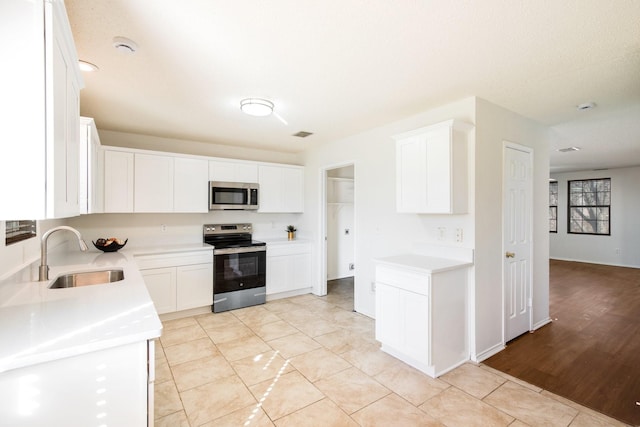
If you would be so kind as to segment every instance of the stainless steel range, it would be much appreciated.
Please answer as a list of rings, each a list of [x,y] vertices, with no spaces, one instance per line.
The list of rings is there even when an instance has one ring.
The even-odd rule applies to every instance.
[[[204,224],[203,229],[203,242],[214,246],[214,262],[213,295],[214,303],[212,307],[212,312],[220,312],[265,303],[266,299],[266,243],[252,240],[252,225],[247,223],[237,224]]]

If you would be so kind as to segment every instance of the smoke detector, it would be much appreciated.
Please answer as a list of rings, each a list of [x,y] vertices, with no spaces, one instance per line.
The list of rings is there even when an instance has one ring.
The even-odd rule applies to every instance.
[[[113,42],[113,47],[119,52],[128,55],[132,55],[137,51],[138,47],[134,41],[127,38],[117,36],[119,37],[114,37]]]

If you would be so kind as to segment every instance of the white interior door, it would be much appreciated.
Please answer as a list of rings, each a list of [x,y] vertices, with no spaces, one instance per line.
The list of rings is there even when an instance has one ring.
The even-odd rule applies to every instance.
[[[505,321],[505,342],[514,338],[531,329],[531,247],[532,183],[532,153],[530,149],[512,144],[505,144],[504,151],[504,204],[503,245],[504,253],[503,278]]]

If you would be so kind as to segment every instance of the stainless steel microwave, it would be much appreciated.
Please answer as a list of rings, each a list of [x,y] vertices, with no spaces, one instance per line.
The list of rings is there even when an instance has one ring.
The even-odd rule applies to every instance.
[[[209,210],[257,210],[259,206],[259,184],[255,183],[221,182],[219,181],[210,181],[209,190]]]

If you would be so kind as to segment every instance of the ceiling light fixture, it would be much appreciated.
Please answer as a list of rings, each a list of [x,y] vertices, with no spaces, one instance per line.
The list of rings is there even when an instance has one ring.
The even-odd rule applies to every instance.
[[[81,71],[90,72],[95,72],[99,70],[99,68],[94,64],[87,62],[88,61],[79,60],[78,63],[79,63],[79,67]]]
[[[265,99],[257,98],[247,98],[240,101],[240,106],[241,110],[246,114],[257,117],[263,117],[268,116],[272,114],[274,109],[274,103]]]

